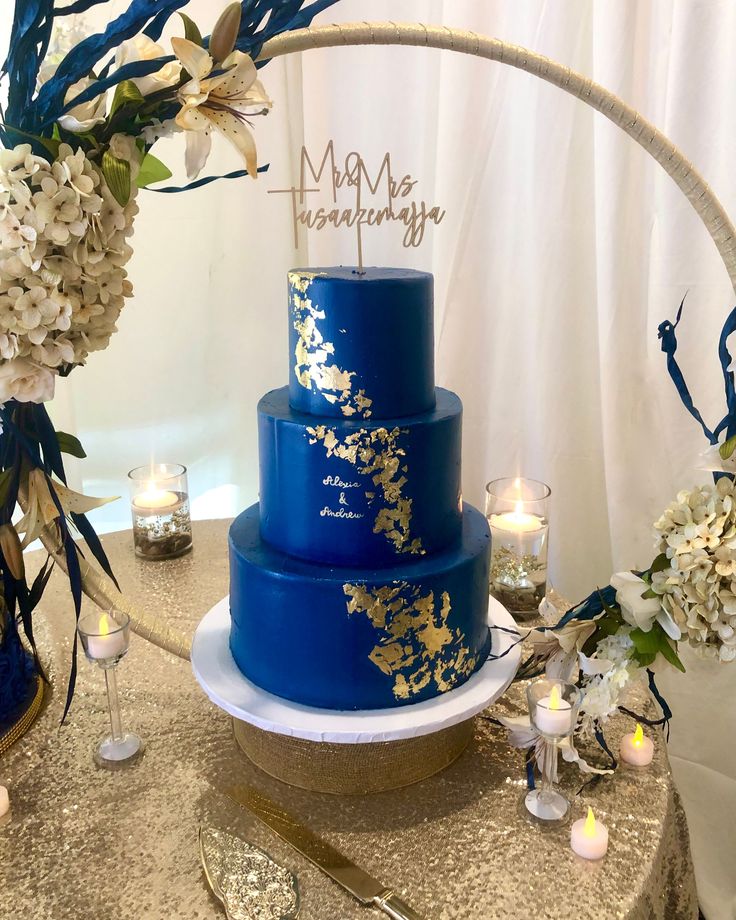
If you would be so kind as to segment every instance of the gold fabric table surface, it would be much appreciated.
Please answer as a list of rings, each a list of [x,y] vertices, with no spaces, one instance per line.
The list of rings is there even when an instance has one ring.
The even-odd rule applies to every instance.
[[[196,684],[189,665],[135,636],[119,671],[124,724],[144,737],[147,751],[135,765],[112,772],[95,768],[91,747],[108,729],[103,673],[80,656],[77,692],[67,724],[59,728],[74,627],[68,584],[55,572],[37,617],[37,639],[55,688],[50,705],[27,735],[0,760],[0,781],[10,788],[11,819],[0,826],[0,918],[18,920],[199,920],[225,916],[219,903],[210,893],[199,860],[197,837],[200,824],[245,836],[299,876],[302,920],[348,920],[381,915],[357,904],[317,870],[220,792],[234,777],[253,783],[393,889],[429,920],[494,920],[498,918],[602,920],[608,918],[687,920],[698,916],[686,823],[660,734],[651,770],[619,772],[578,792],[584,783],[575,765],[561,765],[562,785],[574,797],[574,818],[583,816],[589,803],[610,830],[610,848],[606,860],[591,865],[571,853],[568,827],[544,832],[523,820],[518,809],[525,786],[523,753],[506,745],[504,731],[483,717],[478,720],[474,740],[457,762],[437,776],[406,789],[364,797],[317,795],[286,786],[253,768],[235,746],[229,717],[211,704]],[[124,591],[134,602],[192,632],[202,615],[228,591],[227,521],[195,523],[193,554],[168,562],[149,562],[135,559],[130,531],[102,539]],[[492,712],[521,713],[523,688],[515,684]],[[613,745],[632,724],[620,718],[606,731]]]

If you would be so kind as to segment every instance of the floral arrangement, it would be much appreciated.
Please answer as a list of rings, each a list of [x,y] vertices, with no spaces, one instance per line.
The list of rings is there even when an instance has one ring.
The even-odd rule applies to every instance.
[[[85,457],[78,439],[54,429],[43,403],[53,398],[56,382],[86,362],[90,354],[107,347],[132,286],[126,272],[139,190],[169,178],[172,172],[150,152],[158,139],[179,132],[186,136],[185,164],[191,185],[163,191],[185,191],[221,178],[256,177],[260,170],[252,127],[254,117],[266,114],[272,105],[258,76],[264,62],[254,63],[265,41],[280,33],[308,25],[314,16],[337,0],[245,0],[227,5],[206,37],[182,9],[187,0],[135,0],[99,33],[84,35],[75,16],[108,0],[81,0],[61,6],[51,0],[17,1],[4,74],[8,79],[8,101],[0,116],[0,307],[0,685],[0,735],[26,692],[29,674],[42,673],[33,638],[32,617],[56,559],[67,571],[78,617],[83,587],[82,549],[73,538],[79,534],[110,579],[114,576],[86,513],[106,500],[82,497],[66,487],[62,453]],[[242,167],[224,176],[198,177],[205,166],[214,136],[229,140]],[[26,580],[22,551],[33,539],[50,535],[58,549],[30,586]],[[164,29],[176,12],[179,34],[171,38],[171,54],[159,43]],[[75,643],[67,704],[71,702],[76,668]],[[21,626],[32,651],[30,658],[19,639]]]
[[[723,372],[727,410],[722,420],[711,431],[694,405],[676,357],[677,345],[675,330],[682,317],[683,301],[674,324],[666,320],[658,329],[669,372],[685,407],[701,426],[709,442],[705,468],[713,472],[713,482],[680,492],[652,527],[656,555],[647,571],[614,573],[609,584],[566,612],[556,625],[531,631],[532,653],[519,671],[519,679],[546,672],[547,676],[577,683],[582,691],[577,737],[595,738],[616,767],[616,760],[605,739],[605,725],[611,716],[621,711],[644,723],[668,725],[672,712],[656,686],[656,673],[666,666],[686,671],[678,653],[678,643],[686,642],[702,656],[720,662],[736,661],[736,395],[728,338],[736,331],[736,309],[726,319],[719,342],[719,358]],[[501,720],[510,731],[510,742],[529,751],[529,763],[534,761],[540,769],[556,773],[556,759],[526,718]],[[628,689],[646,680],[663,714],[655,720],[631,712],[625,705]],[[587,772],[606,773],[611,769],[592,767],[583,760],[572,742],[562,747],[563,757]],[[539,612],[550,614],[551,605],[544,600]]]

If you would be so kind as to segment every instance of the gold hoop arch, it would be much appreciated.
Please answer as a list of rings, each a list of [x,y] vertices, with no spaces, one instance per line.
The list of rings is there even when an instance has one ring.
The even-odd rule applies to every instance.
[[[263,61],[288,54],[319,48],[365,45],[392,45],[426,47],[453,51],[495,61],[515,67],[557,86],[596,109],[641,145],[672,178],[698,214],[715,244],[736,293],[736,229],[715,194],[695,167],[667,137],[639,113],[610,91],[576,71],[525,48],[471,32],[441,26],[388,22],[361,22],[302,29],[280,35],[264,44],[258,60]],[[100,608],[108,610],[114,606],[128,613],[133,630],[160,647],[184,659],[189,659],[191,638],[156,617],[137,609],[117,591],[107,578],[82,559],[83,590]],[[55,528],[48,527],[41,536],[42,543],[66,572],[65,556]]]

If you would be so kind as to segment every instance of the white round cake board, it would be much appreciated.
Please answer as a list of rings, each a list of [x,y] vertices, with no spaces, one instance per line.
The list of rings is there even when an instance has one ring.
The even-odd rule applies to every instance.
[[[206,614],[196,629],[191,650],[191,663],[195,677],[211,701],[230,715],[266,731],[317,742],[353,744],[400,740],[436,732],[471,718],[501,696],[512,682],[519,665],[521,650],[520,644],[510,648],[519,637],[497,629],[492,632],[493,654],[498,656],[511,649],[503,658],[488,661],[470,678],[458,688],[426,701],[385,709],[358,711],[337,711],[305,706],[276,696],[261,689],[247,679],[238,668],[229,649],[230,618],[229,598],[225,597]],[[516,624],[506,609],[493,598],[489,598],[489,624],[516,631]]]

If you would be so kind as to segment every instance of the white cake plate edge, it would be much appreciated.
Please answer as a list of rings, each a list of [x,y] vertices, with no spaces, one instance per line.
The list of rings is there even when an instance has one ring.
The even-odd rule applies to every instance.
[[[395,741],[438,732],[468,719],[485,709],[501,696],[511,683],[518,669],[521,651],[516,625],[510,613],[494,598],[489,598],[488,625],[514,630],[517,636],[498,630],[493,631],[493,654],[505,657],[488,660],[474,675],[458,688],[422,702],[379,710],[349,711],[329,710],[306,706],[278,697],[258,687],[247,679],[237,667],[229,649],[230,616],[229,597],[225,597],[209,610],[196,628],[191,651],[191,664],[194,675],[210,701],[233,717],[269,732],[317,742],[353,744]]]

